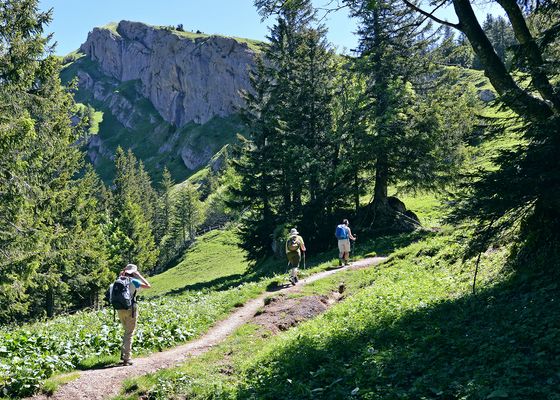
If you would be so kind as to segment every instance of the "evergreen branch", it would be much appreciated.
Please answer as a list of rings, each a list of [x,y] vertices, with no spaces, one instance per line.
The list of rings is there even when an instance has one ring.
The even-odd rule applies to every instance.
[[[461,26],[459,23],[455,24],[445,20],[443,20],[433,15],[435,11],[441,7],[445,2],[443,2],[430,12],[428,12],[418,7],[414,4],[407,0],[402,0],[408,7],[414,10],[428,18],[440,24],[444,25],[449,26],[456,29],[461,30]]]
[[[348,5],[341,5],[339,1],[338,0],[332,0],[324,7],[320,7],[316,8],[316,10],[321,11],[325,11],[324,15],[320,18],[318,19],[318,23],[320,23],[330,14],[334,12],[336,12],[348,7]],[[328,8],[331,4],[335,2],[336,1],[336,7],[332,8]]]

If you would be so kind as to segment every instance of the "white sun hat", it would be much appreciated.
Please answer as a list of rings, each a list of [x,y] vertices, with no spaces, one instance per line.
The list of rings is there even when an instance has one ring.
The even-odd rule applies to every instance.
[[[138,269],[136,265],[134,264],[128,264],[125,268],[125,272],[129,274],[132,274],[138,271]]]

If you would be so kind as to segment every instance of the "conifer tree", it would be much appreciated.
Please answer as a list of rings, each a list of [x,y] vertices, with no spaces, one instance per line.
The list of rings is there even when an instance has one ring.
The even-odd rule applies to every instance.
[[[96,305],[101,289],[112,279],[107,260],[107,242],[103,230],[106,214],[100,211],[97,196],[99,189],[102,184],[90,165],[82,179],[69,181],[64,196],[57,199],[57,225],[49,243],[50,249],[42,260],[38,269],[33,288],[36,294],[32,298],[32,305],[38,315],[43,308],[49,318],[57,311],[61,311]]]
[[[284,124],[276,114],[270,92],[273,77],[270,75],[263,59],[258,57],[256,67],[251,76],[252,91],[244,93],[246,106],[242,111],[242,115],[251,135],[248,139],[242,137],[242,146],[237,158],[233,162],[234,167],[240,178],[240,182],[231,188],[232,196],[229,204],[236,209],[245,212],[240,230],[245,239],[242,244],[252,258],[257,258],[267,252],[270,241],[270,227],[275,225],[274,210],[278,207],[281,197],[282,178],[279,172],[278,165],[281,161],[279,155],[280,144],[278,139],[283,133]]]
[[[154,214],[154,205],[149,203],[154,196],[150,180],[145,171],[142,164],[138,162],[131,150],[125,153],[123,149],[118,147],[115,158],[116,172],[114,182],[114,193],[112,207],[112,219],[110,239],[112,251],[112,269],[117,270],[128,263],[134,263],[149,271],[154,267],[157,259],[158,251],[155,246],[152,226]]]
[[[488,13],[482,27],[501,61],[507,65],[511,63],[511,56],[513,53],[513,48],[517,43],[510,23],[502,16],[494,17]],[[508,51],[510,55],[508,58]]]
[[[174,209],[173,214],[174,218],[173,223],[173,227],[175,234],[175,241],[182,247],[186,245],[188,241],[194,240],[196,237],[196,229],[203,220],[202,204],[200,202],[196,188],[192,184],[188,183],[179,189],[174,200]]]
[[[43,26],[50,21],[50,14],[38,12],[38,2],[31,0],[15,0],[0,3],[0,315],[3,320],[29,316],[31,306],[34,311],[53,314],[56,289],[64,286],[65,267],[75,273],[73,235],[91,219],[91,209],[81,209],[82,203],[92,200],[91,194],[82,192],[77,175],[82,165],[82,156],[74,144],[83,132],[83,123],[73,124],[69,116],[77,113],[72,97],[61,85],[59,77],[60,65],[56,58],[48,55],[48,37],[43,36]],[[103,269],[103,250],[99,249],[99,264],[91,265],[92,269]],[[41,305],[34,303],[35,297],[48,299]],[[68,299],[56,298],[62,308]],[[64,287],[61,293],[69,293]]]
[[[105,288],[114,276],[109,268],[108,257],[108,248],[109,244],[104,229],[108,220],[108,210],[103,202],[102,194],[105,190],[105,186],[91,165],[87,165],[84,177],[76,182],[76,196],[74,202],[75,206],[74,215],[75,220],[73,228],[70,234],[70,239],[74,241],[71,248],[73,268],[66,271],[66,276],[63,277],[64,281],[68,282],[70,301],[73,308],[97,306]]]
[[[329,184],[335,173],[334,168],[335,164],[334,157],[337,139],[334,132],[333,107],[333,101],[335,84],[334,78],[338,72],[332,52],[325,38],[326,30],[320,26],[316,28],[307,27],[301,31],[301,43],[298,49],[298,56],[297,60],[300,65],[297,71],[297,76],[296,80],[298,88],[293,108],[292,119],[288,124],[288,131],[294,133],[294,141],[292,145],[296,150],[297,155],[294,174],[301,178],[300,182],[304,203],[300,213],[294,210],[297,217],[301,213],[300,222],[306,226],[313,227],[308,234],[309,239],[314,238],[315,234],[324,231],[324,226],[329,223],[328,205],[334,201],[336,193],[329,190]],[[298,115],[296,109],[300,110]]]
[[[389,204],[388,187],[400,182],[413,189],[432,187],[445,181],[456,168],[461,139],[467,132],[469,125],[461,125],[458,119],[440,107],[426,106],[426,98],[421,79],[431,72],[428,54],[427,27],[423,27],[421,18],[415,16],[399,1],[385,0],[354,2],[354,14],[361,19],[360,38],[360,58],[357,69],[367,78],[366,102],[362,111],[368,122],[368,139],[364,144],[371,152],[374,160],[375,182],[372,208],[374,227],[406,229],[416,224]],[[467,105],[470,100],[459,97],[457,103]],[[446,117],[445,123],[435,123]],[[451,136],[455,138],[451,140],[442,140]],[[434,114],[438,110],[442,111],[441,115]],[[434,102],[433,96],[429,101]]]
[[[155,266],[158,254],[149,223],[145,219],[144,214],[139,204],[135,203],[130,200],[126,200],[122,206],[119,216],[114,219],[109,241],[112,251],[111,265],[114,272],[123,268],[127,263],[134,263],[146,270],[150,270]]]
[[[235,165],[242,178],[236,194],[240,199],[238,207],[247,211],[242,230],[250,255],[256,259],[270,250],[272,232],[277,224],[294,223],[309,224],[311,235],[324,230],[310,227],[323,224],[327,219],[328,204],[332,201],[332,192],[326,190],[326,182],[332,177],[334,164],[332,157],[335,153],[332,117],[332,101],[334,86],[335,65],[332,52],[325,40],[325,30],[320,26],[315,28],[315,14],[310,1],[287,2],[278,12],[277,20],[270,32],[269,43],[263,52],[263,60],[258,63],[252,79],[253,91],[246,95],[245,119],[252,135],[245,143],[241,159]]]
[[[157,215],[154,233],[156,243],[160,250],[158,264],[160,266],[168,262],[173,256],[175,245],[173,238],[174,234],[173,229],[173,209],[172,188],[174,183],[167,168],[164,168],[160,185],[159,195],[156,216]]]
[[[144,212],[146,220],[150,223],[151,227],[155,227],[157,223],[157,202],[158,196],[152,185],[151,179],[149,175],[146,171],[142,161],[138,161],[137,166],[137,190],[138,202]],[[132,154],[132,153],[129,149],[129,153]]]
[[[333,104],[333,117],[334,147],[331,159],[334,173],[330,174],[330,179],[326,185],[328,192],[332,194],[333,199],[330,203],[331,211],[335,209],[348,210],[351,204],[357,213],[360,206],[360,197],[366,193],[366,187],[371,178],[369,173],[371,162],[369,148],[366,144],[369,139],[367,132],[367,122],[361,111],[364,107],[367,99],[364,95],[366,86],[366,81],[364,77],[354,71],[353,66],[354,62],[350,57],[339,63],[337,77],[335,84],[336,95]]]
[[[547,255],[538,260],[545,269],[554,264],[550,260],[558,259],[558,244],[560,240],[560,184],[558,179],[560,168],[560,122],[560,98],[557,81],[558,69],[553,59],[558,53],[560,7],[556,1],[517,2],[513,0],[502,0],[498,1],[511,25],[517,44],[514,49],[512,67],[508,69],[498,54],[489,37],[477,19],[470,2],[463,0],[452,0],[458,23],[452,23],[435,18],[436,22],[448,25],[459,30],[466,36],[478,58],[485,73],[498,94],[501,102],[520,117],[514,122],[517,130],[522,133],[525,143],[514,148],[500,151],[493,161],[497,167],[487,171],[478,171],[466,182],[457,207],[452,213],[453,222],[475,220],[478,233],[470,248],[474,253],[484,251],[492,240],[521,232],[520,255],[531,257],[530,265],[534,265],[533,252]],[[432,19],[434,15],[413,4],[409,4],[410,8]]]
[[[156,213],[157,217],[156,223],[155,235],[156,242],[159,243],[166,234],[169,233],[172,217],[172,206],[171,191],[174,183],[169,171],[166,166],[162,174],[162,179],[160,183],[160,187],[157,211]]]
[[[454,65],[466,68],[473,68],[474,58],[474,54],[464,35],[455,36],[453,29],[448,26],[444,26],[442,29],[442,34],[441,43],[438,44],[434,52],[436,62],[446,65]]]

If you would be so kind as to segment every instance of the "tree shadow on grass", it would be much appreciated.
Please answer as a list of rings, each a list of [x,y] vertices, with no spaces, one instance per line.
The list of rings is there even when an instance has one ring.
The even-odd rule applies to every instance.
[[[91,356],[81,360],[76,367],[79,370],[104,369],[108,368],[112,368],[122,366],[119,354],[111,354],[113,355]]]
[[[380,256],[388,256],[396,250],[406,247],[415,242],[435,236],[437,232],[429,230],[418,230],[411,232],[398,234],[377,236],[372,238],[367,239],[364,243],[360,243],[360,239],[353,243],[354,247],[355,256],[359,257]]]
[[[265,278],[269,278],[275,275],[282,274],[288,274],[288,267],[285,260],[270,257],[266,259],[251,265],[246,274],[235,274],[217,278],[207,281],[186,285],[182,287],[171,290],[153,298],[172,295],[179,295],[186,292],[207,290],[216,291],[223,291],[231,289],[245,283],[257,282]],[[367,240],[362,244],[355,248],[355,256],[361,258],[376,255],[387,255],[397,249],[405,247],[418,240],[426,238],[431,235],[435,235],[435,233],[430,231],[415,231],[415,232],[393,235],[389,235]],[[334,249],[313,256],[300,264],[300,270],[304,272],[319,265],[332,261],[332,266],[326,266],[325,269],[338,268],[338,249]],[[275,290],[282,283],[277,283],[275,286],[273,283],[267,291]]]
[[[193,284],[183,286],[183,287],[171,290],[164,295],[178,295],[188,291],[199,291],[203,290],[222,291],[238,286],[242,283],[247,281],[248,276],[243,274],[235,274],[227,276],[221,277],[208,281],[200,282]]]
[[[272,277],[278,274],[288,274],[288,269],[287,265],[284,261],[270,258],[250,268],[248,273],[244,274],[235,274],[221,277],[211,280],[188,285],[170,291],[160,296],[179,295],[185,292],[206,290],[217,291],[223,291],[231,289],[245,283],[257,282],[263,279]],[[326,254],[321,254],[311,260],[305,267],[312,268],[330,259]],[[277,290],[283,286],[280,282],[273,282],[267,286],[267,291],[273,291]],[[305,270],[303,266],[299,269]]]
[[[553,279],[545,274],[530,276],[519,274],[474,296],[470,295],[418,308],[398,317],[398,312],[381,318],[371,318],[365,328],[359,331],[353,330],[351,325],[335,334],[325,333],[324,338],[311,338],[301,335],[286,346],[277,349],[264,365],[256,365],[248,372],[249,384],[238,393],[238,398],[343,399],[500,399],[560,399],[560,293],[557,276]],[[342,323],[333,319],[332,324]]]

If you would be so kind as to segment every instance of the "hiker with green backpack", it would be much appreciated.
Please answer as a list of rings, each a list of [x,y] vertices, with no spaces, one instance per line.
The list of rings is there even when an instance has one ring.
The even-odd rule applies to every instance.
[[[342,223],[337,226],[335,231],[335,235],[338,241],[339,255],[339,266],[345,265],[349,265],[349,254],[351,249],[350,240],[355,241],[356,237],[352,235],[349,225],[349,221],[347,219],[343,219]]]
[[[138,315],[138,308],[136,300],[136,295],[140,288],[151,288],[150,284],[139,272],[136,265],[132,264],[128,264],[120,273],[118,278],[110,286],[108,290],[108,298],[109,302],[117,312],[124,330],[123,343],[121,350],[122,365],[132,365],[131,357],[132,341],[133,335],[136,327]]]
[[[292,285],[296,284],[298,280],[297,273],[298,275],[298,270],[301,259],[302,253],[306,251],[305,245],[303,239],[299,234],[296,228],[292,228],[288,237],[285,248],[288,261],[288,268],[290,269],[289,276],[289,280]]]

